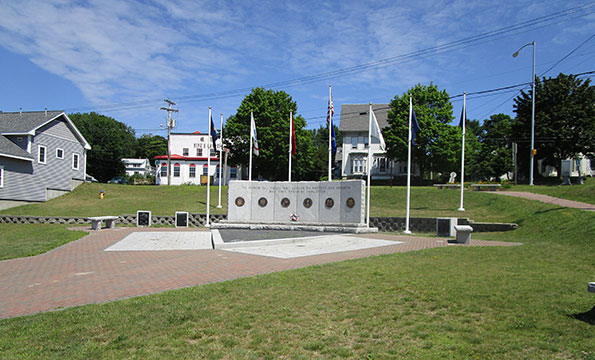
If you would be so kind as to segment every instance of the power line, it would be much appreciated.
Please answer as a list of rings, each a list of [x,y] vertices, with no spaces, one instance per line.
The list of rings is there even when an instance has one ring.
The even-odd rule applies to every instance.
[[[571,55],[581,47],[589,41],[595,37],[595,33],[592,35],[584,41],[574,49],[549,68],[543,72],[540,76],[542,76],[548,72],[567,58]]]
[[[274,88],[301,85],[353,74],[390,65],[412,61],[432,54],[441,53],[483,42],[502,36],[518,33],[530,28],[546,26],[560,22],[586,16],[595,13],[595,1],[547,15],[528,20],[514,25],[504,27],[476,35],[420,50],[350,67],[335,70],[311,75],[300,78],[270,83],[262,85],[195,95],[177,96],[178,103],[188,103],[197,101],[212,100],[240,96],[256,87]],[[91,107],[70,108],[66,111],[76,111],[102,109],[106,111],[111,111],[152,107],[154,103],[161,101],[159,98],[151,100],[141,100],[132,102],[108,104]],[[567,20],[566,18],[575,15]]]

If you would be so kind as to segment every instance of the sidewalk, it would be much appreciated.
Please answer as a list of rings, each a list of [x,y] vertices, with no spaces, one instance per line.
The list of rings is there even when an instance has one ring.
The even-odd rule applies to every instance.
[[[586,203],[563,199],[541,194],[532,193],[528,192],[504,191],[493,192],[497,194],[518,197],[527,199],[532,200],[540,201],[546,203],[554,204],[559,206],[580,209],[588,211],[595,211],[595,205],[590,204]]]
[[[210,283],[327,263],[378,255],[448,246],[446,239],[413,237],[382,234],[364,235],[369,238],[399,241],[399,244],[365,249],[285,259],[253,255],[221,250],[123,251],[103,251],[133,232],[149,232],[195,231],[199,229],[143,228],[117,228],[96,231],[78,240],[55,249],[47,253],[33,257],[0,261],[0,318],[19,316],[62,308],[109,301]],[[518,245],[513,243],[472,240],[470,245],[453,245],[458,246],[509,246]]]

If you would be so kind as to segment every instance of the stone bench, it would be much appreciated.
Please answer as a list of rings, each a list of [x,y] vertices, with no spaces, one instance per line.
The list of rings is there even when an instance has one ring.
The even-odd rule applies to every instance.
[[[501,184],[471,184],[471,188],[476,191],[480,191],[483,189],[489,191],[497,191],[501,186]]]
[[[595,282],[589,282],[588,285],[588,292],[592,292],[595,293]]]
[[[87,220],[91,221],[91,224],[92,230],[96,230],[101,229],[101,222],[105,220],[106,228],[111,228],[109,229],[115,228],[115,223],[118,219],[120,217],[116,216],[100,216],[98,217],[88,217]]]
[[[463,244],[469,244],[470,242],[471,236],[471,232],[473,232],[473,228],[471,226],[467,225],[456,225],[454,226],[456,233],[456,243]]]
[[[439,189],[445,188],[453,190],[460,189],[460,184],[434,184],[433,186],[438,188]]]

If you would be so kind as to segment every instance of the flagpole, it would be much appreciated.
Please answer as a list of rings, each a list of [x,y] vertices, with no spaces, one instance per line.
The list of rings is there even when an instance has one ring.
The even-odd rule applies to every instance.
[[[366,227],[370,228],[369,227],[370,217],[370,198],[371,176],[371,142],[372,120],[372,102],[369,103],[369,125],[368,132],[369,136],[368,137],[368,149],[367,172],[367,206]]]
[[[328,120],[328,181],[332,181],[332,141],[331,137],[332,129],[332,115],[330,107],[332,103],[332,88],[330,84],[329,85],[329,97]]]
[[[252,110],[250,114],[251,115],[250,132],[250,136],[249,134],[250,139],[249,166],[249,181],[253,180],[252,179],[252,163],[253,145],[253,139],[252,141],[253,134],[254,128],[253,130],[252,124],[254,123],[253,112]]]
[[[412,117],[412,97],[410,94],[410,104],[408,134],[408,154],[407,177],[407,186],[406,215],[405,234],[412,234],[409,228],[410,214],[410,187],[411,165],[411,145],[412,135],[411,131]]]
[[[291,182],[291,178],[292,156],[292,121],[293,123],[292,111],[290,111],[289,132],[289,155],[288,177],[288,181]]]
[[[222,172],[223,171],[224,171],[222,162],[223,142],[223,115],[221,112],[220,117],[220,130],[221,144],[219,152],[219,180],[218,199],[218,203],[217,208],[222,208],[221,202]]]
[[[460,194],[460,206],[457,211],[465,211],[464,206],[464,174],[465,152],[465,143],[466,121],[466,92],[464,92],[463,105],[463,111],[461,123],[462,127],[462,141],[461,164],[461,172],[460,181],[461,185]]]
[[[208,158],[207,159],[207,193],[206,214],[206,222],[205,226],[210,228],[210,171],[211,145],[210,145],[212,137],[209,136],[207,143],[208,150],[207,153]],[[208,123],[209,135],[210,133],[212,119],[211,117],[212,115],[212,110],[209,106],[209,125]]]

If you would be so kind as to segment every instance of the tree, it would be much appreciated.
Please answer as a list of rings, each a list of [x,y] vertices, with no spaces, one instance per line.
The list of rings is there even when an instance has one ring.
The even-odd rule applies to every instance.
[[[257,132],[259,147],[259,156],[253,156],[253,178],[260,177],[271,180],[287,180],[288,172],[288,160],[289,112],[293,111],[296,135],[297,153],[292,160],[292,179],[299,180],[305,179],[311,174],[313,166],[314,150],[311,133],[304,129],[306,123],[304,118],[297,115],[297,105],[288,94],[283,91],[266,90],[262,88],[254,88],[243,100],[236,113],[228,118],[224,129],[225,139],[225,146],[230,149],[229,162],[233,165],[243,165],[248,166],[249,160],[250,112],[253,111]]]
[[[315,129],[311,130],[312,138],[314,143],[315,151],[313,162],[313,173],[311,178],[314,180],[326,179],[328,175],[328,126],[320,126],[319,129]],[[336,144],[338,150],[342,145],[342,135],[336,125],[333,125],[335,130],[336,138]],[[333,155],[332,164],[335,164],[335,155]]]
[[[134,155],[135,143],[135,137],[133,129],[118,121],[109,117],[92,112],[80,114],[82,113],[69,114],[69,118],[73,121],[75,125],[90,144],[92,148],[88,153],[87,160],[87,173],[98,179],[99,181],[104,182],[116,176],[123,175],[124,171],[124,165],[120,159]]]
[[[409,90],[401,96],[395,96],[391,102],[388,117],[389,126],[382,130],[387,146],[387,155],[392,158],[403,162],[407,162],[408,150],[408,143],[409,96],[413,95],[413,103],[420,129],[415,140],[417,145],[412,147],[412,163],[419,167],[423,178],[425,171],[430,170],[448,174],[457,169],[457,162],[460,157],[461,132],[455,127],[448,124],[453,120],[452,109],[448,93],[444,90],[440,91],[437,86],[432,83],[428,86],[419,84]]]
[[[155,156],[166,155],[167,153],[167,139],[159,135],[145,134],[140,137],[136,139],[135,157],[142,158],[146,158],[153,163]]]
[[[595,95],[595,88],[590,85],[590,79],[584,80],[579,79],[574,75],[566,75],[561,73],[555,78],[536,79],[535,126],[535,148],[537,152],[535,160],[542,159],[546,165],[551,165],[560,170],[561,160],[575,156],[579,153],[587,154],[595,151]],[[515,138],[521,138],[518,149],[518,157],[520,165],[524,168],[524,173],[528,173],[531,120],[532,92],[525,93],[524,91],[515,99],[514,109],[516,116],[512,129]]]
[[[479,152],[480,163],[480,177],[486,179],[497,178],[513,170],[511,147],[512,141],[512,120],[510,116],[503,114],[496,114],[485,120],[480,128],[480,132],[478,138],[481,144],[481,148]]]

